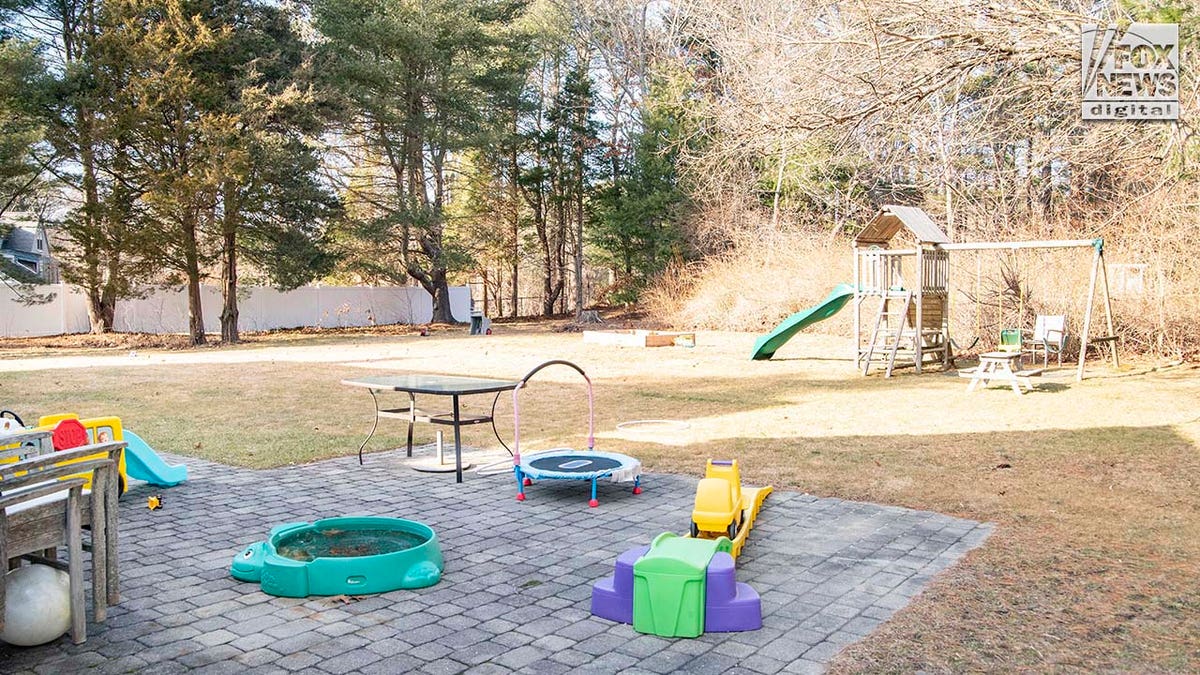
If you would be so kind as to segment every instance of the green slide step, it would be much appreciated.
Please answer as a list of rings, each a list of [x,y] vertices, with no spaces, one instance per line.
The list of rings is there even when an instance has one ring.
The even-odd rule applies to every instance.
[[[831,317],[843,308],[847,302],[856,293],[852,284],[839,284],[817,305],[791,315],[772,331],[756,341],[752,354],[752,360],[769,360],[779,348],[801,330],[813,324]]]
[[[705,624],[706,573],[713,555],[719,551],[729,552],[731,544],[727,538],[712,540],[686,538],[670,533],[663,533],[655,538],[648,553],[634,563],[633,616],[633,627],[638,632],[666,637],[697,637],[703,633]]]

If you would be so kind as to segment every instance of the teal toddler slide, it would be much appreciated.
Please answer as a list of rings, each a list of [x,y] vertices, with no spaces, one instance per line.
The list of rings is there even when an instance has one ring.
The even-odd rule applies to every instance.
[[[817,305],[791,315],[770,333],[761,337],[756,341],[752,355],[752,360],[766,360],[771,358],[778,349],[798,332],[808,326],[831,317],[839,311],[855,293],[854,285],[847,284],[839,284]]]
[[[129,477],[144,481],[156,487],[172,487],[187,480],[187,469],[185,465],[168,465],[144,440],[126,428],[123,432],[123,439],[127,444],[125,450],[126,472]]]

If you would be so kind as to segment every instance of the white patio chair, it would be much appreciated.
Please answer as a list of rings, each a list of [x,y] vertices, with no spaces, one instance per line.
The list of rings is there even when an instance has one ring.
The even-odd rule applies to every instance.
[[[1041,353],[1043,357],[1043,367],[1048,367],[1048,358],[1051,353],[1055,354],[1057,358],[1057,364],[1060,368],[1062,364],[1062,352],[1065,347],[1067,337],[1064,315],[1036,315],[1033,337],[1024,340],[1023,351],[1031,355],[1036,359],[1037,353]]]

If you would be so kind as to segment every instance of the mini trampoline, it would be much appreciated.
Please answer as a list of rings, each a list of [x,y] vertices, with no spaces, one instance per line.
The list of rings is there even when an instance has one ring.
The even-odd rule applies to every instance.
[[[513,392],[514,430],[513,464],[518,487],[517,501],[526,500],[525,487],[532,485],[532,480],[585,480],[591,482],[591,495],[589,506],[598,507],[597,490],[597,481],[605,479],[615,482],[634,482],[633,494],[641,494],[640,482],[641,464],[635,458],[619,453],[594,450],[594,405],[590,379],[582,369],[569,361],[555,360],[539,365],[522,378]],[[579,372],[587,383],[589,414],[588,446],[586,450],[576,450],[568,448],[558,448],[522,456],[520,450],[519,391],[535,373],[550,365],[565,365]]]

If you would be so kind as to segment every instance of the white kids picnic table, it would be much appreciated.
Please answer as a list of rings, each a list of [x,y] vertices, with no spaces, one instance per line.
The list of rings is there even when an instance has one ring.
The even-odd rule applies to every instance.
[[[970,374],[971,380],[967,387],[968,392],[974,391],[978,385],[988,386],[992,381],[999,380],[1010,384],[1014,392],[1019,395],[1023,394],[1022,386],[1025,390],[1032,391],[1033,387],[1031,376],[1041,374],[1041,370],[1013,370],[1014,361],[1019,365],[1021,357],[1021,352],[1011,352],[995,351],[980,354],[978,367]]]

